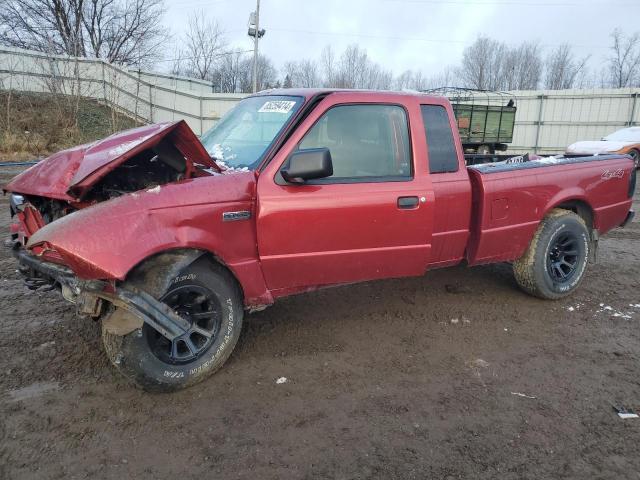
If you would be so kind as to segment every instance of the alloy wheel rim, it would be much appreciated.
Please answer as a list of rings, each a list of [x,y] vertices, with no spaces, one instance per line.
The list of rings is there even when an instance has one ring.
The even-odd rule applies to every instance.
[[[182,285],[167,292],[160,300],[171,308],[179,315],[190,323],[190,329],[184,334],[171,341],[163,336],[149,325],[145,324],[143,329],[146,330],[146,338],[153,353],[159,360],[169,364],[183,364],[193,362],[209,349],[214,342],[220,329],[222,314],[220,302],[216,296],[209,290],[199,285]]]
[[[567,232],[558,235],[551,246],[547,259],[547,269],[555,283],[565,283],[572,279],[577,270],[579,254],[578,243],[578,238],[574,235]]]

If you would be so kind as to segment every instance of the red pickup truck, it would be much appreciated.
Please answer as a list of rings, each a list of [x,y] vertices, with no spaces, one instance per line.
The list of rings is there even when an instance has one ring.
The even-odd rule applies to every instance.
[[[632,158],[625,155],[521,159],[467,167],[451,106],[445,98],[415,94],[328,90],[283,90],[263,92],[243,100],[199,140],[183,121],[141,127],[53,155],[19,175],[7,185],[13,218],[9,242],[30,288],[58,286],[80,315],[101,319],[105,349],[112,362],[126,376],[147,390],[174,390],[195,383],[221,367],[232,351],[240,333],[244,311],[260,310],[281,297],[327,286],[385,278],[423,275],[427,270],[465,263],[471,266],[495,262],[512,262],[517,283],[529,294],[548,299],[561,298],[578,288],[599,236],[630,221],[636,175]]]

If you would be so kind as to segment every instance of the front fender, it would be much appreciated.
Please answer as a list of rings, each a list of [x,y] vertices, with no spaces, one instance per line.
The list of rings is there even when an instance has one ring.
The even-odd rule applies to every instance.
[[[87,280],[124,280],[132,269],[145,260],[161,252],[178,249],[196,249],[210,252],[232,271],[240,283],[249,302],[251,298],[265,296],[266,288],[259,265],[253,211],[253,200],[251,195],[236,196],[239,200],[227,201],[195,195],[192,182],[190,189],[178,184],[127,195],[75,212],[45,226],[36,232],[29,240],[27,247],[31,249],[41,248],[54,250],[79,278]],[[223,212],[249,211],[251,215],[246,219],[234,221],[223,221]]]

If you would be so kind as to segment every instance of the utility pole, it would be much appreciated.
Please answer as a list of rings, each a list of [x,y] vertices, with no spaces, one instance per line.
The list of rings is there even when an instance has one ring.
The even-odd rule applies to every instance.
[[[253,71],[253,93],[256,93],[258,88],[257,80],[258,66],[258,54],[259,32],[259,24],[260,4],[260,0],[257,0],[255,22],[254,48]]]
[[[259,39],[265,34],[265,29],[260,29],[259,26],[260,0],[256,0],[256,8],[255,12],[252,12],[249,18],[248,33],[249,37],[254,37],[254,47],[253,70],[253,93],[257,92],[258,88],[258,48]]]

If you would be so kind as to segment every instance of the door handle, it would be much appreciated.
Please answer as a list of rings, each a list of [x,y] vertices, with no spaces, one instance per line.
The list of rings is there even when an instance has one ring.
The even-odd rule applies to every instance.
[[[398,209],[413,209],[419,207],[419,198],[416,196],[409,196],[405,197],[398,197],[397,203]]]

